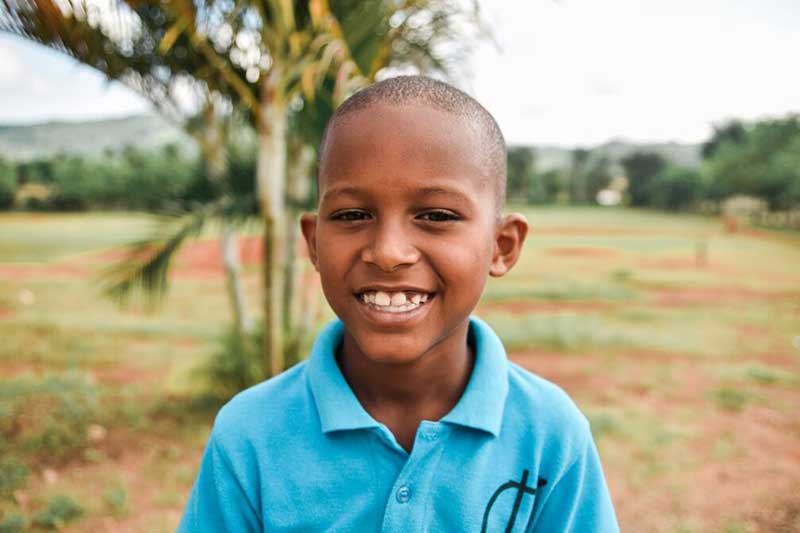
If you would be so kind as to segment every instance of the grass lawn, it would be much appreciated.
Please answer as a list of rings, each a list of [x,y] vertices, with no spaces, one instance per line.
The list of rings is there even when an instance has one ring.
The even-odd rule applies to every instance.
[[[524,208],[533,228],[519,264],[507,277],[491,280],[477,312],[499,332],[513,361],[563,386],[590,419],[623,530],[664,532],[739,531],[800,531],[800,246],[797,234],[743,228],[728,235],[718,219],[641,211],[588,208]],[[155,311],[138,304],[122,309],[101,296],[96,274],[117,255],[113,248],[146,234],[153,225],[149,216],[130,214],[12,214],[0,214],[0,487],[0,531],[17,521],[34,521],[33,532],[64,519],[66,531],[173,532],[192,483],[216,406],[202,403],[194,370],[216,349],[216,340],[230,319],[217,243],[204,238],[191,244],[180,256],[166,303]],[[251,262],[245,273],[251,307],[257,311],[258,267]],[[245,256],[255,260],[254,239],[245,242]]]

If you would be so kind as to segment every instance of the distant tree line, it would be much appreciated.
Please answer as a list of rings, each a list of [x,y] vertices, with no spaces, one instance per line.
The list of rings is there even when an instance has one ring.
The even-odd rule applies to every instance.
[[[715,127],[712,136],[701,148],[702,163],[698,169],[677,165],[656,152],[636,151],[616,162],[585,149],[576,149],[571,152],[570,164],[560,169],[541,171],[537,168],[535,148],[521,146],[508,148],[508,196],[511,201],[539,204],[559,203],[570,204],[595,204],[599,191],[610,188],[618,191],[627,205],[677,211],[688,211],[738,195],[752,196],[765,201],[771,210],[786,210],[800,207],[800,116],[794,115],[783,118],[759,121],[751,125],[735,120]]]
[[[222,193],[219,180],[210,175],[205,159],[198,157],[187,157],[173,144],[156,150],[142,150],[128,147],[118,152],[107,151],[101,156],[64,155],[15,163],[0,159],[0,208],[18,207],[22,209],[68,211],[95,210],[136,210],[157,212],[189,208],[193,204],[203,204],[218,198]],[[231,147],[230,151],[227,187],[232,189],[240,198],[252,197],[255,203],[253,176],[256,166],[256,151],[251,147]]]
[[[736,194],[761,198],[773,211],[800,208],[800,116],[794,115],[780,119],[764,120],[748,125],[736,120],[716,126],[710,139],[701,146],[703,162],[698,169],[677,165],[656,152],[636,151],[616,162],[585,148],[572,149],[569,164],[562,168],[543,170],[538,168],[535,148],[514,145],[508,149],[508,197],[510,201],[534,204],[595,204],[600,191],[607,189],[618,190],[626,205],[676,211],[691,211],[702,205],[716,204]],[[105,153],[102,157],[62,156],[16,163],[0,159],[0,208],[59,210],[119,209],[158,211],[211,201],[219,196],[218,181],[210,177],[203,158],[186,157],[174,144],[148,151],[131,148]],[[255,195],[252,177],[256,167],[256,149],[248,143],[238,143],[230,148],[230,185],[239,196]]]

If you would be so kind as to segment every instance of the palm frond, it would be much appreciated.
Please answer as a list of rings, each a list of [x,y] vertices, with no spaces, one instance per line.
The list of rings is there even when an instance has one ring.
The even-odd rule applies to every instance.
[[[98,280],[104,294],[120,305],[125,305],[131,296],[137,292],[143,295],[150,306],[155,306],[161,303],[168,292],[170,271],[183,244],[200,234],[210,223],[224,218],[228,224],[238,227],[249,223],[254,217],[255,198],[251,196],[227,197],[213,203],[191,210],[163,216],[152,235],[127,245],[123,258],[103,271]]]

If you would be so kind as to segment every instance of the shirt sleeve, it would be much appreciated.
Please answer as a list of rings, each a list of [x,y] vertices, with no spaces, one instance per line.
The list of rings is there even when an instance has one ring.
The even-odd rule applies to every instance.
[[[585,443],[573,463],[550,491],[541,513],[532,528],[532,532],[552,532],[556,531],[566,533],[612,533],[619,532],[619,528],[596,448],[588,428]]]
[[[259,515],[243,487],[241,482],[229,457],[212,432],[205,450],[198,475],[185,508],[177,533],[246,533],[263,531]]]

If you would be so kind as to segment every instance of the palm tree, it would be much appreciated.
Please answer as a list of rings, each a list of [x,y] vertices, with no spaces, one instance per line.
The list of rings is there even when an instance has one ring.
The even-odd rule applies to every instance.
[[[61,11],[48,0],[1,0],[10,16],[0,15],[0,27],[58,48],[118,79],[137,86],[147,94],[162,96],[172,94],[165,86],[182,79],[206,94],[214,109],[242,108],[258,132],[258,161],[256,188],[264,230],[264,309],[265,375],[273,375],[285,369],[284,332],[292,330],[292,316],[286,310],[291,302],[294,259],[290,260],[286,244],[294,240],[287,218],[296,216],[296,208],[287,209],[287,182],[292,206],[302,205],[301,196],[308,196],[313,151],[322,127],[333,109],[348,93],[372,79],[386,66],[414,64],[421,71],[450,71],[453,45],[468,27],[474,27],[476,9],[466,15],[459,2],[444,0],[341,0],[330,6],[325,0],[229,2],[180,0],[120,3],[93,23],[77,16],[80,0],[70,0],[73,10]],[[143,243],[134,250],[147,258],[122,271],[116,286],[122,292],[137,284],[153,289],[165,286],[169,260],[185,238],[198,233],[207,219],[217,212],[231,214],[231,206],[240,204],[229,200],[196,212],[165,235],[155,253],[147,254],[149,243]],[[313,127],[298,127],[289,137],[291,115],[316,117]],[[138,16],[138,24],[113,34],[115,28],[132,13]],[[287,180],[286,160],[290,137],[293,153],[292,176]],[[205,142],[208,161],[220,160],[214,149],[221,143]],[[441,43],[450,43],[450,54],[440,52]],[[292,336],[295,341],[301,337],[302,328]]]
[[[82,0],[71,0],[58,4],[50,0],[3,0],[0,4],[0,30],[26,38],[64,53],[114,79],[118,80],[147,98],[163,116],[182,127],[197,141],[210,179],[222,190],[226,189],[227,159],[226,149],[235,93],[223,84],[211,87],[203,80],[211,71],[186,38],[168,32],[174,24],[168,12],[155,5],[111,3],[100,13],[91,10],[92,4]],[[166,226],[149,239],[133,247],[131,255],[111,271],[108,292],[122,300],[136,286],[145,287],[154,298],[163,297],[169,260],[186,237],[200,232],[209,214],[224,212],[229,200],[223,200],[199,212],[197,216],[168,216]],[[249,322],[241,284],[232,225],[222,219],[222,239],[229,295],[237,329],[245,331]],[[170,50],[163,50],[162,42],[171,41]]]
[[[264,269],[263,274],[264,346],[269,362],[267,375],[275,375],[285,369],[284,350],[284,266],[288,257],[286,237],[286,169],[288,117],[291,103],[302,94],[308,100],[313,99],[315,90],[330,71],[335,71],[338,92],[343,92],[345,84],[358,69],[351,60],[338,21],[325,0],[294,2],[271,0],[249,4],[219,2],[199,5],[191,0],[175,0],[166,4],[177,21],[172,29],[176,34],[185,33],[221,79],[233,87],[252,115],[259,137],[256,188],[264,229]],[[215,25],[209,25],[209,13],[215,14]]]

